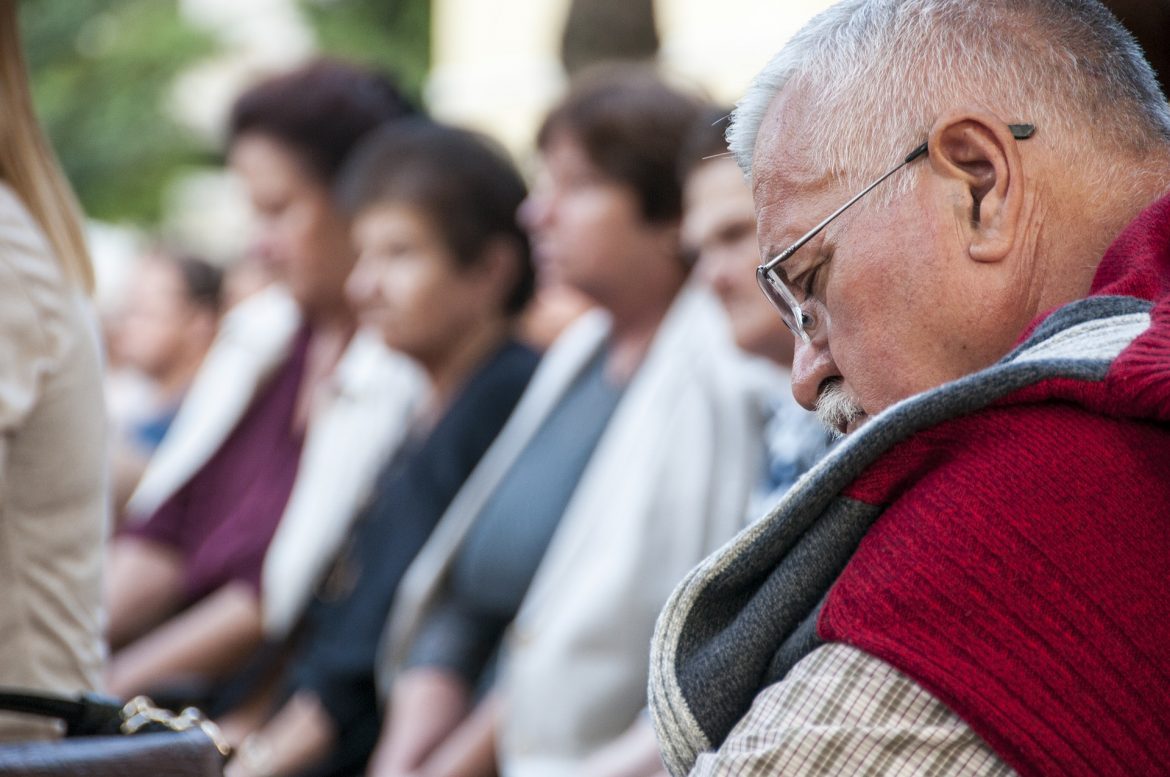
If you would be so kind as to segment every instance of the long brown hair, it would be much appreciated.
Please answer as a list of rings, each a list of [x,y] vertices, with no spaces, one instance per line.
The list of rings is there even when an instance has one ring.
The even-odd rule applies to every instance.
[[[0,0],[0,177],[12,188],[44,232],[67,278],[88,292],[93,292],[94,275],[83,233],[81,211],[74,194],[65,178],[49,143],[36,119],[19,39],[16,0]]]

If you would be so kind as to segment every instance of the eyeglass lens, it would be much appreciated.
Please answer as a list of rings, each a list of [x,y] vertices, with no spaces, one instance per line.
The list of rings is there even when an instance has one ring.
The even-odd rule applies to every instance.
[[[810,343],[812,337],[816,335],[818,325],[825,318],[818,302],[812,298],[801,300],[785,282],[782,268],[766,269],[762,267],[757,269],[757,282],[765,296],[777,311],[791,332],[806,343]]]

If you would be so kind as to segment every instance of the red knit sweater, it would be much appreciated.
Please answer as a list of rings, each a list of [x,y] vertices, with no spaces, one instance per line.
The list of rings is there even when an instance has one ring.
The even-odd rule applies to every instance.
[[[1170,198],[1153,205],[1118,240],[1105,257],[1093,291],[1159,300],[1149,329],[1119,355],[1103,382],[1051,379],[1012,394],[983,411],[930,428],[890,450],[845,492],[847,496],[886,508],[830,592],[817,627],[823,640],[848,642],[904,671],[956,711],[1021,775],[1150,775],[1170,773],[1170,244]]]

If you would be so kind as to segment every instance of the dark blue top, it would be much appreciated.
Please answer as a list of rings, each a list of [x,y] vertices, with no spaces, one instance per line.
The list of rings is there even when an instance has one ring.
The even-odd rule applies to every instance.
[[[306,614],[306,636],[292,669],[292,689],[314,692],[344,738],[349,730],[374,720],[376,734],[377,707],[374,674],[377,647],[399,580],[441,516],[512,412],[536,366],[539,357],[526,347],[510,341],[478,370],[425,439],[408,443],[380,474],[374,496],[351,531],[350,541],[319,589]]]

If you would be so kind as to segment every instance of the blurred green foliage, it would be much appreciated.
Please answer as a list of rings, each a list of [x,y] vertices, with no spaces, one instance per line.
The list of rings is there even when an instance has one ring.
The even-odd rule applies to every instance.
[[[429,68],[431,49],[431,0],[301,0],[302,9],[315,32],[322,53],[343,57],[393,75],[404,92],[421,104],[422,87]]]
[[[23,40],[39,114],[86,212],[97,219],[155,224],[160,216],[162,191],[178,169],[207,161],[210,152],[168,116],[165,106],[175,77],[183,68],[215,51],[215,44],[208,35],[183,23],[173,0],[70,0],[66,2],[23,2],[20,7]]]
[[[87,214],[97,219],[153,227],[161,220],[164,192],[171,181],[189,169],[215,164],[219,154],[171,118],[167,102],[183,98],[173,94],[175,78],[187,68],[216,53],[219,44],[209,32],[185,22],[175,0],[44,0],[20,3],[22,34],[39,115]],[[430,0],[297,0],[324,53],[351,59],[395,74],[407,93],[418,99],[430,59]]]

